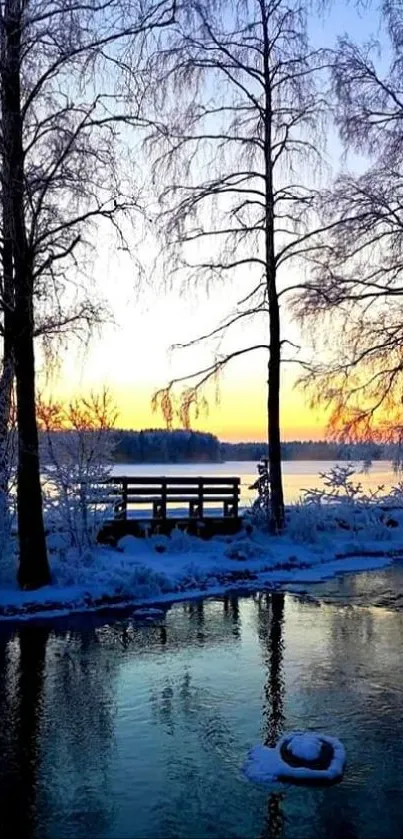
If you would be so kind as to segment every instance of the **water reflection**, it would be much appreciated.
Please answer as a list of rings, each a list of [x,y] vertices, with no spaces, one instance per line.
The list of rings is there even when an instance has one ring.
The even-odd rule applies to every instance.
[[[98,628],[89,626],[85,631],[70,631],[53,633],[52,655],[49,659],[47,686],[47,716],[43,739],[45,752],[43,771],[46,776],[46,798],[43,802],[42,819],[47,828],[47,835],[102,836],[113,817],[113,805],[110,800],[110,764],[114,745],[115,697],[115,682],[119,666],[119,657],[110,652],[112,645],[115,649],[123,643],[120,628],[116,632],[106,625]],[[68,810],[69,820],[60,828],[57,823],[61,813]],[[69,779],[67,784],[60,784],[60,778]]]
[[[0,742],[0,831],[4,836],[12,824],[13,835],[29,837],[34,835],[37,819],[37,791],[41,752],[41,739],[46,651],[49,633],[46,628],[36,629],[26,626],[20,629],[17,646],[15,638],[3,634],[0,640],[0,666],[5,678],[1,681],[0,698],[1,737]]]
[[[196,722],[199,736],[199,746],[207,750],[217,750],[223,754],[232,740],[232,733],[223,713],[217,708],[214,685],[207,681],[194,679],[192,656],[183,658],[183,670],[174,672],[172,666],[166,669],[164,678],[158,678],[158,684],[150,689],[150,700],[153,722],[172,737],[185,724]],[[171,621],[168,614],[165,626],[165,646],[170,653],[180,653],[179,639],[186,644],[189,651],[195,643],[201,654],[203,650],[240,640],[241,632],[239,601],[233,594],[218,601],[204,601],[182,604],[181,611],[186,618],[186,622]],[[187,761],[187,772],[191,759],[189,755]]]
[[[126,778],[121,766],[122,754],[117,754],[116,732],[122,724],[126,736],[147,717],[144,686],[149,694],[151,720],[158,729],[160,756],[150,753],[150,791],[156,782],[155,770],[160,763],[165,782],[171,789],[169,800],[164,796],[164,816],[150,822],[150,835],[158,835],[158,824],[172,825],[171,835],[178,835],[177,807],[184,810],[183,835],[187,835],[187,825],[198,807],[212,836],[222,815],[222,796],[213,801],[214,772],[220,773],[224,764],[233,766],[237,729],[225,703],[219,703],[220,679],[218,671],[200,678],[192,649],[206,650],[210,658],[221,648],[225,651],[223,675],[228,687],[228,704],[237,707],[237,676],[225,650],[230,643],[231,657],[241,641],[241,613],[238,598],[231,596],[222,601],[191,604],[178,608],[154,626],[140,625],[129,619],[111,625],[92,623],[55,630],[38,626],[24,627],[0,645],[3,678],[0,682],[1,743],[0,794],[3,834],[11,824],[14,835],[43,837],[124,835],[131,821],[128,815],[120,821],[111,789],[122,784],[126,794]],[[269,605],[270,616],[267,639],[269,677],[266,690],[273,707],[268,717],[271,726],[281,726],[281,625],[284,602],[275,598]],[[128,754],[127,773],[143,760],[141,738]],[[186,752],[173,761],[171,748],[165,751],[164,737],[188,747]],[[164,672],[151,673],[150,666],[154,655],[163,654]],[[136,666],[136,682],[122,680],[122,670]],[[203,787],[211,765],[215,767],[209,792],[205,800]],[[198,797],[188,800],[187,789],[191,777]],[[275,820],[273,798],[269,805],[271,837]],[[138,666],[140,657],[149,673],[145,680]],[[118,699],[118,679],[125,692]],[[115,821],[123,833],[113,833]],[[132,809],[131,794],[126,808]],[[183,793],[173,792],[179,786]],[[140,777],[137,773],[134,789]]]
[[[174,607],[151,623],[128,617],[108,623],[105,618],[70,619],[55,627],[28,626],[0,636],[0,834],[45,839],[49,838],[129,839],[261,837],[265,839],[305,839],[309,836],[387,839],[403,833],[403,805],[400,791],[403,763],[399,734],[403,727],[403,671],[401,667],[402,613],[328,604],[319,607],[277,592],[247,598],[234,596]],[[346,743],[349,764],[343,783],[328,790],[288,786],[266,787],[247,783],[239,770],[248,747],[260,741],[272,747],[284,730],[298,727],[327,729]]]
[[[228,595],[223,598],[224,613],[227,618],[231,621],[232,625],[232,631],[235,638],[240,638],[241,628],[240,613],[239,602],[239,598],[233,595]]]
[[[284,722],[284,700],[285,686],[283,668],[284,645],[283,636],[284,608],[284,593],[279,592],[266,595],[260,602],[259,615],[259,636],[264,652],[264,657],[267,673],[264,689],[265,699],[263,710],[264,724],[264,743],[268,746],[273,747],[283,732]],[[264,602],[266,609],[262,608]]]
[[[274,747],[283,732],[285,719],[284,708],[285,683],[283,668],[284,645],[283,634],[284,612],[284,592],[275,592],[262,595],[258,600],[258,635],[262,647],[266,673],[264,686],[263,719],[263,743],[270,747]],[[268,798],[265,825],[263,836],[269,839],[279,839],[283,836],[285,819],[282,807],[284,795],[281,791],[273,791]]]

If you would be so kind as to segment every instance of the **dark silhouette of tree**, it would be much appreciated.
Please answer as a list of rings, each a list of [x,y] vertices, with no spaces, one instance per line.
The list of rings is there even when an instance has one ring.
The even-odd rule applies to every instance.
[[[263,648],[267,674],[264,689],[265,698],[263,710],[264,726],[263,736],[265,745],[273,748],[283,732],[284,720],[284,698],[283,651],[284,595],[281,591],[263,596],[258,602],[259,638]],[[284,817],[281,807],[283,794],[279,792],[274,792],[269,795],[268,799],[265,829],[263,835],[269,839],[279,839],[283,835]]]
[[[312,232],[312,186],[320,166],[318,127],[321,122],[321,111],[315,81],[320,56],[308,47],[305,7],[290,0],[250,0],[240,3],[192,0],[178,17],[178,24],[169,37],[163,39],[150,68],[158,77],[160,123],[151,138],[156,154],[155,177],[165,185],[160,196],[166,241],[167,270],[187,282],[235,284],[242,290],[234,310],[219,324],[179,347],[189,347],[204,341],[215,342],[214,360],[187,376],[177,378],[155,395],[154,406],[162,408],[168,425],[175,415],[175,385],[186,384],[179,401],[181,423],[188,424],[191,411],[202,408],[204,387],[230,363],[247,353],[265,353],[268,359],[268,386],[267,407],[271,497],[270,524],[273,531],[283,530],[284,512],[280,440],[280,372],[286,340],[281,337],[280,305],[289,285],[290,270],[309,251]],[[260,322],[265,336],[239,346],[232,337],[235,329]]]
[[[265,695],[264,716],[264,741],[267,746],[274,747],[281,735],[284,723],[284,678],[282,670],[283,664],[283,650],[284,644],[282,636],[284,617],[284,595],[281,591],[264,596],[259,603],[259,637],[264,650],[265,661],[267,668],[267,677],[264,690]]]
[[[37,794],[39,782],[39,765],[41,749],[41,730],[43,707],[44,681],[46,650],[50,630],[42,627],[22,627],[19,632],[19,660],[16,667],[12,657],[18,654],[13,640],[8,642],[8,655],[3,673],[4,685],[4,692],[0,700],[3,724],[1,728],[7,730],[7,740],[2,742],[3,766],[0,799],[0,825],[3,835],[11,834],[29,838],[34,835],[37,824]]]
[[[20,559],[18,576],[21,587],[34,588],[50,582],[45,540],[39,468],[38,437],[35,410],[35,368],[34,339],[37,334],[61,332],[75,321],[97,319],[96,308],[87,301],[77,309],[60,311],[61,299],[72,272],[80,273],[80,264],[89,241],[88,225],[108,221],[119,234],[119,219],[136,204],[127,176],[118,165],[116,125],[137,123],[137,108],[132,72],[139,47],[138,38],[173,21],[175,0],[153,0],[129,3],[118,0],[94,0],[90,4],[75,0],[4,0],[0,3],[1,173],[3,286],[1,290],[4,339],[3,387],[0,421],[0,447],[7,421],[11,379],[15,373],[18,438],[17,504]],[[55,307],[46,305],[49,300],[59,305]]]

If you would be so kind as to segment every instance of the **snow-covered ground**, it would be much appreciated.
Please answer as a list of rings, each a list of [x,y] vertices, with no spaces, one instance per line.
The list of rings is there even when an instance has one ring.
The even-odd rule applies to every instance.
[[[155,536],[142,539],[126,536],[120,542],[117,549],[97,546],[80,557],[73,549],[67,549],[60,534],[50,534],[49,549],[53,580],[51,585],[32,592],[20,592],[15,581],[15,569],[10,562],[0,563],[0,619],[25,618],[44,613],[50,616],[73,611],[82,611],[126,603],[141,605],[224,593],[229,590],[251,590],[301,586],[302,590],[307,584],[320,581],[342,573],[380,568],[403,556],[403,510],[386,513],[356,508],[351,512],[338,508],[336,512],[317,510],[313,507],[296,507],[288,509],[288,526],[285,536],[270,536],[254,527],[229,537],[219,537],[205,541],[176,530],[171,537]]]

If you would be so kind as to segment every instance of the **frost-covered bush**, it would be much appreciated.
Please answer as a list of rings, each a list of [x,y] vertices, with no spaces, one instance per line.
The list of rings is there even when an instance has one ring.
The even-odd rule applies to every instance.
[[[329,469],[327,472],[320,472],[319,475],[323,482],[323,488],[303,489],[302,504],[313,504],[333,503],[347,505],[353,505],[357,503],[366,505],[378,502],[384,489],[384,485],[379,485],[375,490],[371,490],[368,494],[364,493],[361,482],[356,482],[352,480],[352,476],[357,472],[356,465],[349,463],[345,465],[337,464]]]
[[[51,534],[59,530],[67,540],[68,546],[76,549],[81,556],[95,543],[97,534],[103,521],[111,515],[112,504],[108,500],[107,488],[98,485],[110,476],[114,443],[112,429],[117,415],[108,394],[105,390],[100,397],[92,393],[89,398],[76,399],[67,405],[60,403],[38,401],[38,417],[41,434],[41,465],[46,527]]]
[[[135,596],[139,600],[152,598],[168,592],[174,589],[171,579],[161,572],[155,571],[145,565],[139,565],[129,570],[127,567],[120,568],[115,567],[113,573],[109,573],[107,577],[107,587],[110,592],[121,597],[131,597]]]
[[[256,542],[245,536],[242,538],[236,538],[232,539],[230,544],[225,548],[224,553],[225,556],[231,559],[240,560],[255,559],[259,557],[268,555],[267,547],[262,547]]]
[[[287,511],[286,524],[286,530],[287,534],[293,541],[311,544],[323,541],[323,535],[326,528],[322,509],[316,504],[300,504],[293,505],[291,509]]]
[[[403,481],[399,481],[396,485],[392,487],[390,492],[388,496],[384,502],[389,504],[393,507],[403,507]]]
[[[354,535],[360,534],[371,540],[386,540],[391,538],[390,520],[385,513],[385,507],[393,496],[384,496],[384,486],[380,485],[374,490],[365,492],[360,481],[353,480],[356,470],[355,465],[349,464],[332,466],[327,472],[319,473],[323,483],[323,487],[303,490],[299,503],[290,508],[287,518],[287,534],[297,541],[312,543],[324,540],[326,534],[345,532]],[[394,498],[399,499],[403,506],[403,486],[395,488]]]
[[[167,547],[168,551],[176,553],[194,553],[203,550],[203,544],[199,538],[190,534],[185,530],[178,527],[175,527],[171,532],[168,542],[168,546]]]
[[[301,503],[293,505],[287,512],[287,535],[295,541],[310,544],[324,544],[330,536],[343,533],[355,537],[359,534],[369,540],[383,541],[391,539],[393,530],[388,526],[388,518],[378,506],[369,507],[356,501],[356,504],[346,503],[321,505],[319,504]]]

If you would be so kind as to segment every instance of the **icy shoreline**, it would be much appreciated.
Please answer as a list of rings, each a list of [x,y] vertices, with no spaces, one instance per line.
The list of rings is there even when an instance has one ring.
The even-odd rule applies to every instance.
[[[239,591],[250,593],[257,590],[296,589],[343,574],[382,568],[403,557],[403,534],[400,526],[385,533],[383,542],[378,538],[365,538],[365,531],[355,534],[347,532],[324,533],[319,540],[310,544],[287,535],[270,536],[255,529],[248,535],[244,530],[232,537],[219,537],[205,541],[178,531],[169,538],[157,535],[143,540],[128,536],[122,539],[117,549],[98,546],[79,558],[72,550],[62,553],[56,545],[50,551],[53,579],[52,585],[33,591],[20,591],[11,576],[0,583],[0,621],[14,621],[45,617],[54,618],[69,614],[158,605]]]

